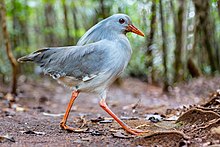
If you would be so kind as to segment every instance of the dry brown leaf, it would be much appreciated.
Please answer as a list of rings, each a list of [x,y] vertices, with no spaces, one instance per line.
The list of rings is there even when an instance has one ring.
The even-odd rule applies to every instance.
[[[6,135],[0,136],[0,141],[1,143],[7,141],[15,142],[15,141],[14,137],[7,134]]]
[[[211,130],[212,134],[220,134],[220,126],[216,127],[213,127]]]

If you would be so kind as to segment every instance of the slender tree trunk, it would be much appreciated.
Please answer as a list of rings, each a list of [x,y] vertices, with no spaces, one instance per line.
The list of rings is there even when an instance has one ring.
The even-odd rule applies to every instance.
[[[95,25],[98,21],[98,18],[107,18],[105,17],[109,16],[110,11],[110,7],[105,4],[105,1],[107,0],[99,0],[99,7],[100,5],[99,9],[96,10],[97,15],[96,16],[96,20],[95,18],[94,23]]]
[[[205,48],[208,55],[208,58],[209,60],[212,73],[213,74],[217,69],[217,65],[216,61],[217,61],[216,57],[215,57],[213,52],[214,48],[213,44],[212,46],[214,39],[215,39],[213,33],[214,35],[214,29],[212,24],[211,24],[210,9],[209,1],[199,0],[193,0],[195,6],[196,14],[196,25],[198,25],[197,29],[199,29],[198,31],[202,36],[201,35],[200,43],[203,44],[204,48]],[[195,34],[198,35],[200,34]]]
[[[77,16],[76,18],[78,11],[77,13],[77,8],[74,3],[73,1],[72,6],[72,13],[73,19],[74,23],[73,21],[74,31],[75,32],[74,35],[73,42],[75,45],[78,40],[79,38],[78,32],[79,28],[77,21]]]
[[[64,24],[66,32],[66,34],[67,42],[66,40],[64,41],[68,44],[67,45],[73,44],[70,34],[69,24],[68,13],[68,9],[66,4],[66,0],[62,0],[63,11],[64,15]]]
[[[25,2],[21,4],[25,6],[25,9],[22,9],[22,12],[17,8],[20,3],[22,3],[18,0],[13,0],[12,3],[12,8],[13,6],[12,13],[12,21],[13,31],[12,38],[12,42],[11,44],[12,48],[15,48],[19,46],[27,46],[29,45],[28,28],[28,23],[27,23],[29,18],[28,17],[28,7],[27,0],[23,1]],[[21,18],[20,14],[23,13],[23,11],[25,15],[25,19],[21,19]]]
[[[167,57],[167,36],[165,30],[165,23],[163,13],[163,7],[162,0],[159,0],[159,7],[160,13],[161,29],[163,41],[162,45],[163,53],[163,58],[164,74],[164,85],[163,89],[164,91],[168,91],[169,84],[168,73]]]
[[[45,39],[45,43],[50,46],[57,46],[59,44],[55,34],[54,33],[54,28],[56,24],[56,17],[54,8],[52,3],[50,2],[52,1],[48,1],[45,3],[45,7],[44,10],[46,22],[45,24],[46,32]]]
[[[29,46],[29,41],[30,43],[28,33],[29,33],[28,26],[29,19],[28,8],[28,0],[25,0],[24,5],[25,3],[25,11],[24,9],[25,15],[25,20],[20,20],[21,23],[22,33],[23,38],[22,36],[23,40],[22,38],[23,41],[23,44],[27,46]]]
[[[192,77],[200,77],[202,74],[201,70],[197,67],[192,58],[189,58],[187,62],[187,67],[189,71],[189,73],[190,73]]]
[[[12,44],[12,48],[14,48],[18,46],[19,37],[17,32],[19,32],[16,30],[20,30],[20,27],[18,19],[16,12],[16,0],[13,0],[12,3],[13,8],[12,11],[12,21],[13,25],[12,23],[13,27],[13,32],[14,32],[12,36],[12,41],[13,39]]]
[[[220,16],[220,0],[217,1],[218,10],[219,18]]]
[[[106,18],[107,16],[106,10],[104,2],[104,0],[100,0],[100,6],[101,10],[102,18]]]
[[[152,0],[151,13],[152,14],[151,17],[150,27],[150,31],[147,38],[147,43],[146,56],[147,60],[146,58],[145,66],[148,71],[148,75],[146,76],[148,76],[147,81],[150,83],[155,82],[154,74],[153,59],[154,58],[153,55],[152,51],[153,47],[153,42],[155,34],[156,26],[156,0]]]
[[[0,71],[0,77],[3,84],[5,83],[5,73],[4,73]],[[4,42],[3,42],[3,36],[2,36],[2,33],[0,33],[0,45],[3,45]],[[2,18],[1,18],[1,14],[0,14],[0,28],[2,28],[2,23],[1,23]],[[2,59],[0,58],[1,61]],[[0,10],[1,11],[1,10]],[[0,13],[1,13],[1,12]]]
[[[175,70],[174,71],[174,82],[177,82],[183,80],[184,76],[184,72],[183,67],[184,69],[182,58],[183,49],[184,45],[184,36],[183,38],[184,33],[183,32],[185,11],[185,0],[179,0],[179,4],[178,8],[177,17],[176,15],[172,1],[172,0],[171,1],[171,6],[174,17],[175,34],[176,42],[176,46],[174,52],[175,57],[174,66]]]
[[[7,30],[6,16],[6,12],[4,0],[0,0],[0,4],[1,16],[2,27],[3,35],[5,42],[5,46],[6,52],[12,68],[12,83],[11,92],[12,94],[16,94],[17,82],[17,70],[18,64],[12,53],[11,48],[11,47],[9,39],[9,34]]]

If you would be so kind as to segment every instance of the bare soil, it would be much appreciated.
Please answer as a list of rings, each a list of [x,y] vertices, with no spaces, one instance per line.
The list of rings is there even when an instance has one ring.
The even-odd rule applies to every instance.
[[[79,132],[69,132],[60,129],[59,125],[68,103],[71,95],[71,91],[54,82],[45,77],[40,80],[35,81],[21,76],[19,80],[18,96],[16,97],[15,102],[8,102],[13,101],[13,97],[6,92],[9,91],[8,85],[4,85],[0,82],[0,146],[26,146],[30,147],[35,146],[108,146],[191,146],[209,146],[220,145],[220,95],[219,88],[220,78],[201,78],[192,80],[189,82],[179,84],[171,88],[169,93],[164,93],[161,87],[147,84],[135,79],[130,78],[124,79],[120,85],[112,85],[108,93],[107,103],[112,110],[131,127],[149,131],[139,136],[135,136],[128,134],[105,112],[98,106],[99,98],[97,95],[81,93],[73,105],[68,121],[68,125],[80,128]]]

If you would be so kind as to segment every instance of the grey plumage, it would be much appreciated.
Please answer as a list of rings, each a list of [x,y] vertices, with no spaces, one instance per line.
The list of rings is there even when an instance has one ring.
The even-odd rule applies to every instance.
[[[130,44],[126,36],[126,32],[132,32],[144,37],[144,33],[139,30],[132,24],[130,19],[127,15],[123,14],[117,14],[109,17],[94,26],[85,33],[79,41],[76,46],[47,48],[41,49],[17,60],[21,62],[31,61],[36,63],[43,69],[45,74],[49,74],[50,75],[59,82],[73,89],[72,95],[64,116],[60,123],[60,128],[71,131],[77,131],[77,129],[70,127],[66,124],[69,113],[74,102],[80,92],[93,92],[99,94],[101,99],[99,105],[111,116],[128,132],[132,134],[137,135],[145,132],[138,129],[133,129],[127,125],[110,110],[105,102],[106,94],[107,89],[112,82],[121,74],[127,65],[130,59],[132,51]]]
[[[132,51],[128,40],[126,36],[127,31],[125,25],[131,23],[130,19],[127,15],[123,14],[116,14],[100,22],[87,31],[84,36],[80,39],[76,46],[60,47],[52,47],[41,49],[19,59],[17,60],[21,62],[31,61],[36,63],[43,69],[44,73],[50,75],[61,83],[75,90],[83,91],[88,92],[95,92],[99,94],[103,95],[108,86],[120,75],[127,65],[130,59]],[[117,21],[122,17],[126,22],[126,24],[121,24]]]
[[[97,24],[95,25],[86,32],[80,39],[77,43],[77,45],[84,45],[90,43],[96,42],[101,40],[103,39],[107,39],[114,40],[117,34],[118,36],[119,32],[121,34],[126,34],[126,31],[124,25],[116,25],[114,24],[119,24],[118,20],[121,18],[122,18],[127,20],[127,24],[131,24],[131,20],[130,20],[129,16],[128,16],[124,14],[116,14],[109,17],[108,18],[101,21]]]

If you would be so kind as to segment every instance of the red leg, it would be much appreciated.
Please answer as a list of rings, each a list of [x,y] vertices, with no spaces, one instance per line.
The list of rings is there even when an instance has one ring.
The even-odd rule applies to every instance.
[[[68,102],[68,107],[67,108],[64,116],[61,122],[60,123],[60,127],[63,129],[71,131],[77,130],[66,125],[67,120],[69,115],[69,113],[73,104],[79,93],[78,91],[73,91],[72,94],[72,96],[69,103]]]
[[[126,124],[112,112],[107,105],[105,101],[105,99],[101,99],[100,103],[99,103],[102,108],[111,116],[120,124],[118,125],[121,125],[123,129],[124,129],[129,133],[136,135],[137,135],[144,133],[149,131],[144,131],[137,129],[133,129]]]

